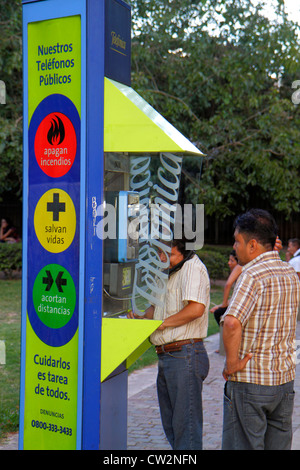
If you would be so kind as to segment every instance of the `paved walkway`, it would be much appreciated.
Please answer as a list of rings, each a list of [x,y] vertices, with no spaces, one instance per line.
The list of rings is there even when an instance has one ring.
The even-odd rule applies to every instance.
[[[159,409],[156,396],[156,389],[155,384],[157,369],[156,367],[148,367],[142,371],[131,374],[129,379],[128,422],[128,450],[170,450],[170,446],[165,438],[160,421]],[[224,363],[224,356],[215,352],[219,347],[219,333],[206,339],[205,343],[210,362],[210,369],[209,374],[204,383],[203,390],[203,408],[204,412],[203,445],[204,450],[220,450],[222,437],[223,405],[223,396],[224,380],[222,376],[222,372]],[[292,450],[300,450],[300,363],[296,368],[295,391],[295,402],[293,418],[293,439]],[[142,380],[143,384],[143,390],[138,389],[139,376]],[[297,331],[297,337],[300,342],[300,322],[298,322]],[[300,354],[298,354],[298,359],[300,362]]]
[[[157,366],[144,368],[141,372],[134,372],[129,376],[128,393],[128,439],[127,446],[128,450],[170,450],[171,448],[166,439],[162,428],[156,391],[156,386]],[[222,376],[224,357],[215,352],[219,347],[219,334],[206,338],[205,343],[210,362],[210,369],[209,374],[204,383],[203,392],[204,425],[203,434],[203,441],[204,449],[211,450],[220,449],[221,444],[222,422],[222,410],[223,390],[224,380]],[[139,390],[138,382],[143,383],[143,389]]]
[[[128,450],[171,450],[165,438],[161,423],[155,385],[157,372],[157,366],[149,366],[140,371],[133,372],[129,377],[128,386],[128,441],[127,446]],[[216,352],[219,347],[219,333],[206,339],[205,343],[210,361],[210,372],[204,383],[203,392],[204,426],[203,445],[205,450],[220,450],[221,446],[224,381],[222,375],[224,357]],[[295,391],[295,403],[293,419],[293,450],[300,450],[300,364],[296,368]],[[18,434],[12,434],[0,443],[0,450],[16,450],[18,446]],[[298,322],[297,331],[297,337],[300,342],[300,322]],[[298,357],[300,362],[300,353]]]

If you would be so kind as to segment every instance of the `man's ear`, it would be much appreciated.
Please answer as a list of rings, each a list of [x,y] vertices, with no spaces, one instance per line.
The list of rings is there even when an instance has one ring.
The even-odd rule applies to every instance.
[[[250,251],[251,254],[256,252],[256,251],[258,247],[258,243],[256,239],[253,239],[249,240],[248,244]]]

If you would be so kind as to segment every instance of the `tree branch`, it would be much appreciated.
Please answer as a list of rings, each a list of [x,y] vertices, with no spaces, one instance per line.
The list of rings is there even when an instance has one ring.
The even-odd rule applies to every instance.
[[[179,102],[184,105],[185,109],[186,107],[187,109],[196,121],[200,122],[200,120],[187,104],[182,99],[163,91],[159,90],[152,90],[148,89],[145,91],[150,92],[160,94],[167,97]]]

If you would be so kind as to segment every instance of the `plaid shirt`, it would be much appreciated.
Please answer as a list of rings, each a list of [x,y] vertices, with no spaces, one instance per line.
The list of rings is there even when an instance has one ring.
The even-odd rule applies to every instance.
[[[300,285],[298,276],[288,263],[281,261],[278,253],[273,251],[264,253],[245,265],[235,287],[232,298],[225,315],[232,315],[240,321],[242,326],[242,337],[239,354],[240,359],[250,352],[254,354],[243,370],[230,376],[230,380],[271,386],[279,385],[295,379],[295,340],[298,306],[300,299]]]

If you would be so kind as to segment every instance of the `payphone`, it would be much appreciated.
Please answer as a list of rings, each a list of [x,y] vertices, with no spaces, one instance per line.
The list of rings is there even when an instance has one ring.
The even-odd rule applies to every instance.
[[[113,202],[116,214],[117,230],[117,237],[115,241],[115,250],[109,250],[108,255],[112,261],[123,262],[137,261],[138,257],[138,250],[139,200],[139,195],[137,192],[129,191],[120,191],[116,193],[106,192],[106,199],[107,203]]]
[[[164,246],[159,235],[167,233],[178,197],[182,164],[185,155],[202,156],[201,152],[170,124],[130,87],[130,35],[131,31],[130,8],[123,0],[23,0],[24,83],[24,170],[22,316],[20,414],[19,449],[126,449],[127,379],[129,365],[149,347],[148,337],[162,322],[157,320],[143,321],[127,318],[128,309],[140,315],[149,303],[157,302],[166,287],[168,276],[158,254]],[[59,140],[47,139],[51,122],[59,117],[65,127]],[[50,70],[45,83],[45,64],[50,61],[44,55],[61,55],[57,74]],[[65,380],[54,386],[50,380],[55,370]],[[69,315],[61,316],[56,302],[66,303]],[[53,232],[64,234],[63,243],[57,243],[57,237],[49,236],[49,226]],[[41,301],[49,302],[53,304],[44,306],[49,314],[41,315]],[[157,210],[159,224],[153,223],[153,215]],[[66,64],[73,64],[65,75]],[[62,153],[69,158],[61,159]]]
[[[103,236],[104,259],[103,270],[103,286],[104,298],[103,315],[107,317],[125,315],[131,305],[131,299],[135,268],[139,255],[139,218],[140,214],[139,193],[135,191],[129,190],[130,166],[130,158],[128,154],[114,154],[106,153],[104,169],[104,201],[101,208],[102,222],[100,226]]]
[[[138,243],[139,209],[139,197],[138,193],[130,191],[107,191],[105,194],[105,208],[112,211],[112,216],[115,222],[114,227],[109,237],[104,240],[104,292],[108,297],[113,296],[120,301],[129,296],[132,292],[132,284],[134,276],[134,267],[138,257],[139,241]]]

